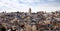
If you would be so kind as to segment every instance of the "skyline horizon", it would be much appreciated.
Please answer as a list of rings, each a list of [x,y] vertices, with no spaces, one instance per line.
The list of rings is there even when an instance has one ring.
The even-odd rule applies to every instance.
[[[10,12],[6,11],[0,11],[0,13],[3,12],[9,13],[14,12],[21,12],[28,13],[29,11],[30,10],[26,11],[8,11]],[[39,11],[33,12],[31,8],[31,12],[33,13],[42,12],[43,11],[41,11]],[[44,11],[43,12],[54,12],[56,11]],[[60,11],[60,10],[55,10],[58,11]]]

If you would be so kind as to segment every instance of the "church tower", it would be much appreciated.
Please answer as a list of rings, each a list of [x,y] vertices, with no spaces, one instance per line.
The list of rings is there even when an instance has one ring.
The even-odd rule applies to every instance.
[[[28,12],[30,16],[31,14],[31,8],[29,8],[29,12]]]

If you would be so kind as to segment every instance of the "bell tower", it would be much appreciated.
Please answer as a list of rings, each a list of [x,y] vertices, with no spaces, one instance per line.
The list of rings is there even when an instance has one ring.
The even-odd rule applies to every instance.
[[[29,8],[29,12],[28,10],[29,15],[31,15],[31,8]]]

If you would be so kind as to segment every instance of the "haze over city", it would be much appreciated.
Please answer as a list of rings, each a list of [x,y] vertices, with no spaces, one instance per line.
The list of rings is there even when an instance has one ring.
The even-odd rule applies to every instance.
[[[0,31],[60,31],[60,0],[0,0]]]
[[[32,12],[43,11],[52,12],[50,11],[54,11],[58,10],[56,11],[60,10],[60,0],[0,0],[0,12],[6,11],[7,12],[14,12],[19,11],[24,12],[28,12],[28,9],[31,8],[32,10]]]

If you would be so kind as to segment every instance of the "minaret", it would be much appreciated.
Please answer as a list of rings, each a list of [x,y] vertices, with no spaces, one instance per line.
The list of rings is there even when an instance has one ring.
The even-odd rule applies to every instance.
[[[29,12],[28,12],[30,16],[31,14],[31,8],[29,8]]]

